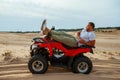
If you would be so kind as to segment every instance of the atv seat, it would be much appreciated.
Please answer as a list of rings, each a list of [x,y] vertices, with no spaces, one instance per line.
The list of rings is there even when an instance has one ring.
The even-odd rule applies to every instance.
[[[64,47],[68,49],[72,49],[83,48],[95,48],[95,46],[82,45],[79,47],[71,47],[67,45],[63,44]]]
[[[95,48],[95,46],[83,45],[79,47],[88,48]]]
[[[83,47],[88,48],[95,48],[95,46],[83,45],[79,47],[82,47],[85,48]]]

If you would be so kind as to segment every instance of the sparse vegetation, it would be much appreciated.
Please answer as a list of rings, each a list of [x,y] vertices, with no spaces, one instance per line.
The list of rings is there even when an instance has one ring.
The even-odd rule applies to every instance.
[[[6,52],[1,55],[3,56],[5,61],[7,61],[11,59],[12,55],[11,53],[13,52],[6,50],[8,51],[4,51]]]
[[[102,52],[105,54],[108,52],[104,51]]]
[[[113,55],[112,52],[108,52],[109,55]]]

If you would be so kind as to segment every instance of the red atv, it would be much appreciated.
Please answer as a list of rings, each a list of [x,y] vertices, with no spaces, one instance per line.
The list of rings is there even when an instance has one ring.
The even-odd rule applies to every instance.
[[[92,47],[88,46],[74,47],[75,48],[67,46],[64,44],[60,42],[58,42],[54,40],[48,40],[45,38],[34,38],[33,41],[33,43],[30,48],[31,52],[30,51],[31,58],[28,63],[28,67],[31,73],[36,74],[41,74],[46,72],[48,68],[49,65],[53,66],[66,67],[70,68],[73,71],[71,72],[78,73],[89,74],[91,72],[92,68],[92,63],[90,59],[88,57],[84,56],[84,53],[88,52],[93,53]]]

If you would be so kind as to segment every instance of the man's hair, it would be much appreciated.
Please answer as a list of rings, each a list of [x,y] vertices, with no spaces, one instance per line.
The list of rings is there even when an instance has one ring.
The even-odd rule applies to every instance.
[[[93,22],[89,22],[89,23],[93,28],[94,29],[95,28],[95,24]]]

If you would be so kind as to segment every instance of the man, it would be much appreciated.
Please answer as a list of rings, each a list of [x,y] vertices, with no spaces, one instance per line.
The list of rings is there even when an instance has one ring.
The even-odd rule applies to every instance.
[[[78,46],[84,45],[95,46],[95,35],[93,31],[94,31],[95,24],[93,22],[89,22],[87,26],[86,25],[86,29],[84,29],[80,32],[77,33],[77,39],[79,43],[78,42]]]
[[[95,37],[94,30],[95,24],[93,22],[89,22],[85,29],[84,28],[81,32],[77,32],[76,34],[76,38],[71,35],[64,32],[57,31],[51,30],[46,27],[46,20],[44,20],[41,27],[41,31],[43,35],[48,35],[49,37],[53,37],[51,38],[57,41],[62,42],[62,43],[71,47],[79,47],[83,45],[87,45],[93,47],[95,46]]]

